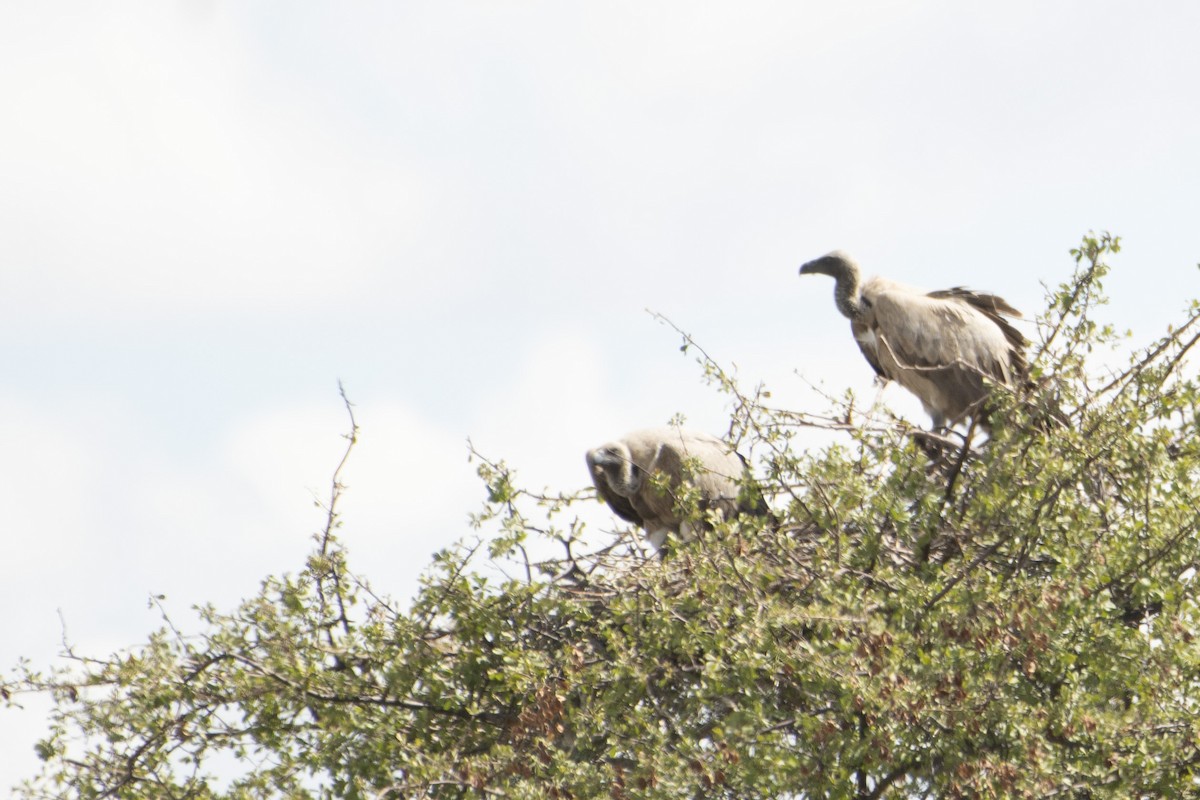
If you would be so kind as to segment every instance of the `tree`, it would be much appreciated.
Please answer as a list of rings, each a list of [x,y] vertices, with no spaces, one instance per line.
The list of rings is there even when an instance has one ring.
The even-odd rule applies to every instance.
[[[1029,386],[996,394],[991,439],[931,446],[900,423],[857,425],[849,398],[824,417],[772,408],[762,386],[748,393],[685,335],[684,350],[698,353],[705,377],[731,399],[731,439],[752,452],[778,518],[723,521],[666,559],[646,558],[627,539],[590,551],[572,508],[590,493],[539,495],[521,488],[504,462],[478,461],[488,498],[474,522],[495,536],[439,553],[409,608],[377,594],[350,567],[337,538],[337,476],[326,528],[300,573],[265,579],[259,594],[229,613],[202,607],[203,635],[188,639],[167,625],[133,650],[98,659],[69,653],[74,665],[47,673],[28,668],[2,685],[5,702],[28,692],[50,692],[55,700],[41,776],[22,790],[25,797],[672,798],[1101,797],[1178,796],[1195,793],[1200,766],[1200,648],[1196,641],[1200,539],[1200,390],[1184,359],[1199,337],[1200,304],[1192,301],[1181,324],[1131,356],[1124,370],[1098,372],[1088,361],[1096,351],[1115,352],[1116,333],[1095,320],[1108,255],[1120,242],[1106,235],[1084,237],[1073,278],[1049,293]],[[788,446],[797,432],[812,426],[839,432],[836,443],[809,453]],[[476,568],[483,554],[512,563],[519,578],[499,579]],[[553,542],[562,556],[535,562],[524,554],[532,541]],[[699,513],[685,492],[680,506]]]

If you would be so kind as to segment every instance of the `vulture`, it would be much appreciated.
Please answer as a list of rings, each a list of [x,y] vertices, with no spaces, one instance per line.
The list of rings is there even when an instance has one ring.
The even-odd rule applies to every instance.
[[[975,292],[961,287],[926,293],[876,276],[861,283],[858,266],[845,252],[835,251],[800,266],[799,275],[824,274],[835,278],[834,300],[839,311],[850,320],[852,333],[868,363],[883,380],[895,380],[919,398],[937,430],[943,431],[972,416],[987,428],[985,402],[992,384],[1019,385],[1026,376],[1025,349],[1028,341],[1005,317],[1021,317],[1020,312],[996,295]]]
[[[618,516],[643,528],[649,540],[659,553],[663,553],[668,535],[677,534],[685,541],[694,537],[692,526],[678,512],[675,490],[687,481],[700,492],[700,510],[715,509],[726,519],[737,513],[767,514],[767,507],[756,487],[746,484],[748,469],[745,459],[722,440],[706,433],[676,427],[637,430],[619,439],[587,451],[586,462],[599,496]]]

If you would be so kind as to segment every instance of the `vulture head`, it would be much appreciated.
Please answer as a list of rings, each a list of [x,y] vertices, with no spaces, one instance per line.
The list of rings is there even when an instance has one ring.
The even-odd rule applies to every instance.
[[[799,269],[799,275],[822,274],[835,278],[835,302],[840,312],[845,316],[852,319],[861,312],[861,299],[859,294],[860,272],[856,263],[845,251],[836,250],[821,257],[805,263]]]
[[[605,490],[623,498],[633,497],[641,490],[645,474],[643,470],[634,463],[632,453],[628,445],[622,441],[615,441],[588,451],[586,456],[589,472],[595,485],[599,488],[602,484]],[[628,518],[618,510],[619,514],[630,521],[638,522],[640,520]]]

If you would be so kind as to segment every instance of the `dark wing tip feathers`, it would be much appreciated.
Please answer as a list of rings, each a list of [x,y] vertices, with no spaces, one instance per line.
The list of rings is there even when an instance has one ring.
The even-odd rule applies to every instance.
[[[998,295],[975,291],[962,286],[958,286],[943,290],[929,292],[928,296],[938,298],[951,298],[961,300],[986,313],[1021,318],[1023,314]]]
[[[1009,346],[1011,367],[1018,377],[1025,377],[1028,367],[1025,357],[1025,350],[1029,343],[1022,333],[1011,324],[1006,317],[1021,318],[1021,313],[998,295],[973,291],[961,286],[928,293],[930,297],[959,300],[968,304],[981,312],[1000,328]]]

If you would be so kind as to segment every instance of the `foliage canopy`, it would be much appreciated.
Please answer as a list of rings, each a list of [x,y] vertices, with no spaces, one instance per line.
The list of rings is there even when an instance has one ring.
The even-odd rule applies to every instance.
[[[333,797],[362,798],[879,798],[1179,796],[1195,792],[1200,768],[1200,590],[1194,573],[1200,560],[1200,390],[1184,359],[1199,337],[1200,304],[1190,303],[1181,322],[1114,371],[1091,364],[1096,354],[1115,354],[1116,333],[1094,319],[1115,237],[1085,236],[1072,278],[1051,291],[1038,327],[1032,386],[997,397],[992,438],[936,451],[920,446],[903,423],[858,424],[849,398],[824,417],[772,408],[762,386],[748,393],[685,335],[684,349],[699,353],[705,376],[731,399],[730,440],[752,456],[777,518],[724,521],[665,560],[645,557],[628,534],[607,548],[589,549],[572,507],[592,494],[540,495],[521,489],[508,466],[479,459],[488,499],[474,522],[495,532],[486,542],[440,552],[409,607],[377,594],[350,569],[337,537],[337,478],[325,530],[300,573],[265,579],[260,592],[232,612],[201,608],[202,634],[185,637],[168,624],[135,649],[98,658],[68,652],[68,667],[46,672],[24,664],[1,685],[7,704],[30,692],[50,692],[55,702],[49,735],[38,745],[44,772],[20,790],[25,797],[202,798]],[[789,443],[812,426],[839,432],[835,444],[805,452]],[[484,557],[509,562],[519,577],[501,579],[478,568]],[[535,562],[525,554],[534,541],[555,543],[562,556]]]

